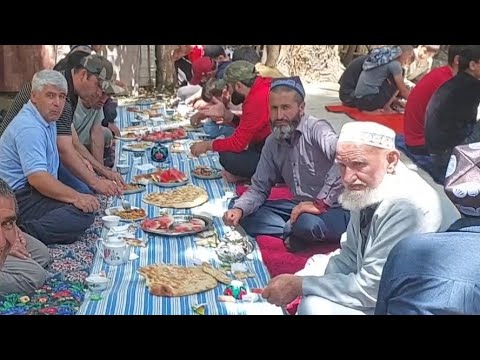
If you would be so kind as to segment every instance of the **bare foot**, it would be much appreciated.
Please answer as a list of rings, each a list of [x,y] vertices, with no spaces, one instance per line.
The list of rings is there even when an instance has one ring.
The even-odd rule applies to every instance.
[[[370,111],[363,111],[364,114],[375,115],[381,115],[386,113],[384,109],[376,109],[378,110]]]
[[[248,179],[236,176],[224,170],[222,170],[222,176],[226,182],[231,183],[235,183],[242,182],[250,180]]]
[[[405,110],[403,107],[399,106],[395,106],[394,108],[393,106],[392,112],[396,113],[400,113],[403,114]]]

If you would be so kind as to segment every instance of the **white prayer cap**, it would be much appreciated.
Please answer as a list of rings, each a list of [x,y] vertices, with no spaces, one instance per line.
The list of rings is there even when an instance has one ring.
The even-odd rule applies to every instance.
[[[342,128],[339,136],[338,143],[348,142],[362,144],[390,150],[395,150],[395,132],[389,128],[373,122],[365,122],[357,121],[355,122],[350,122],[345,124]]]

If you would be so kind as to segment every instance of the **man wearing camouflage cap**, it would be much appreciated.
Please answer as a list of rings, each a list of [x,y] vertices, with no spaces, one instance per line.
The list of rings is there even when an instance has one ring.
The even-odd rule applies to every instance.
[[[235,131],[231,137],[196,143],[190,148],[194,157],[212,150],[220,153],[220,163],[228,174],[234,176],[226,176],[231,180],[250,179],[255,172],[265,140],[270,135],[271,131],[269,120],[270,116],[268,100],[271,82],[271,78],[259,77],[254,65],[245,61],[237,61],[229,65],[226,69],[223,79],[230,95],[232,104],[237,105],[243,104],[243,112],[241,116],[234,115],[222,102],[215,98],[211,99],[213,103],[200,108],[204,115],[213,118],[223,118],[225,123],[230,123],[235,127]]]
[[[78,137],[72,126],[73,117],[79,98],[94,104],[105,94],[113,95],[120,89],[113,84],[113,66],[107,59],[99,55],[89,55],[81,60],[74,68],[70,68],[60,71],[66,78],[68,87],[67,99],[62,113],[56,124],[57,130],[57,142],[61,161],[58,178],[63,183],[82,193],[91,193],[91,189],[100,194],[111,196],[120,195],[123,190],[115,183],[122,181],[115,172],[107,171],[99,174],[108,178],[101,179],[86,166],[90,164],[86,159],[90,159],[91,155],[85,147],[79,142]],[[3,121],[0,125],[0,137],[4,133],[5,129],[30,99],[32,85],[30,80],[24,85],[15,98]]]
[[[116,119],[107,120],[107,113],[112,111],[112,109],[116,109],[117,105],[112,99],[110,94],[118,94],[126,91],[123,88],[117,85],[116,82],[103,82],[107,88],[101,98],[94,104],[87,100],[81,99],[74,114],[73,122],[74,128],[78,136],[80,143],[88,149],[88,153],[79,150],[82,156],[86,158],[92,165],[95,171],[101,175],[110,178],[104,174],[112,171],[117,178],[111,178],[119,184],[123,184],[123,180],[120,174],[106,168],[113,165],[110,159],[112,151],[111,146],[113,136],[112,131],[116,131],[117,136],[120,132],[113,122]],[[81,63],[83,59],[89,57],[84,51],[78,51],[72,54],[80,53],[84,54],[83,58],[77,59],[77,63]],[[112,77],[109,73],[114,68],[104,68],[103,72],[106,73],[106,77]],[[75,62],[70,61],[68,66],[75,66]],[[91,66],[91,60],[87,60],[86,66]],[[105,77],[100,69],[100,78]]]
[[[107,144],[111,144],[114,135],[120,137],[120,131],[115,122],[117,115],[116,109],[119,104],[112,99],[111,95],[105,94],[97,103],[92,106],[84,101],[77,107],[74,117],[73,124],[81,143],[87,147],[94,158],[87,158],[96,172],[101,175],[118,183],[122,183],[123,179],[119,174],[110,170],[113,165],[111,158],[115,151]],[[72,45],[69,53],[55,65],[54,70],[60,71],[74,68],[79,65],[83,58],[95,53],[98,54],[105,49],[105,45]],[[119,87],[116,92],[128,91],[126,84],[117,80],[113,83]]]

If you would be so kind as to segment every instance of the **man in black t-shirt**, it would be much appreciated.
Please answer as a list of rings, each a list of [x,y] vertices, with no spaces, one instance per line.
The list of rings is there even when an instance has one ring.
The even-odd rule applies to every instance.
[[[433,95],[427,107],[425,118],[426,123],[425,130],[425,138],[428,151],[432,156],[437,170],[445,174],[449,159],[453,148],[459,145],[480,142],[480,125],[477,121],[477,114],[480,102],[480,45],[469,45],[459,54],[459,71],[457,75],[442,85]]]
[[[343,104],[347,106],[354,107],[355,94],[355,90],[358,82],[359,77],[363,70],[363,64],[368,56],[366,55],[357,58],[350,63],[347,67],[339,80],[340,89],[339,90],[339,97]]]

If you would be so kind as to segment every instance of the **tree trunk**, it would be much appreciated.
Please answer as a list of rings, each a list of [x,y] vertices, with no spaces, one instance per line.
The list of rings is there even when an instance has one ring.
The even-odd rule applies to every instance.
[[[278,59],[280,55],[281,45],[266,45],[266,49],[267,55],[265,63],[266,66],[275,67],[277,63]]]
[[[174,65],[171,54],[176,47],[176,45],[155,45],[156,49],[156,77],[157,91],[166,91],[173,92],[175,88],[176,81],[176,77]]]
[[[348,48],[342,60],[342,62],[344,66],[348,66],[353,59],[354,59],[356,48],[357,50],[358,45],[348,45]]]
[[[297,75],[307,82],[337,82],[344,70],[345,69],[341,62],[338,49],[338,45],[282,45],[277,65],[278,69],[285,74],[289,74],[289,76]]]

